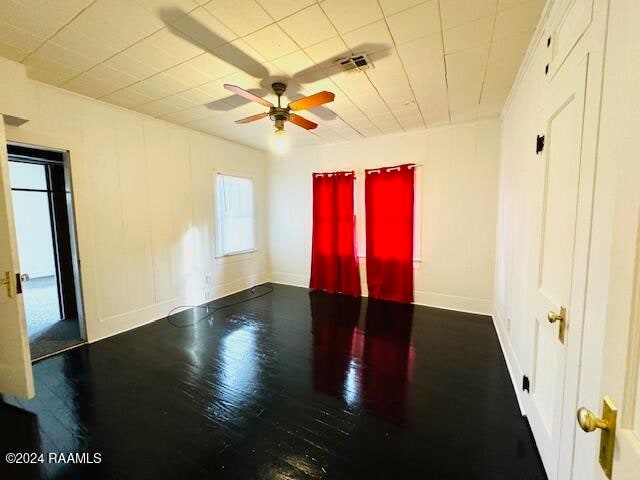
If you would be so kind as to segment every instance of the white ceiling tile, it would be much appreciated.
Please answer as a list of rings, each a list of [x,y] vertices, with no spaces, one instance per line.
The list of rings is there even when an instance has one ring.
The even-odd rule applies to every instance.
[[[3,23],[15,26],[36,36],[44,38],[49,38],[72,18],[73,12],[67,9],[64,2],[59,4],[52,2],[45,2],[39,6],[26,4],[22,2],[11,0],[2,0],[0,3],[0,18]],[[82,8],[75,2],[70,2],[70,9],[78,8],[79,11]],[[56,13],[59,6],[60,12]]]
[[[120,87],[94,75],[85,73],[62,85],[64,88],[89,97],[98,98],[118,90]]]
[[[498,11],[500,11],[520,4],[528,2],[532,0],[499,0],[498,5]],[[540,9],[544,6],[545,2],[545,0],[536,0],[540,5]]]
[[[205,9],[213,15],[239,36],[243,37],[264,27],[274,22],[272,19],[260,5],[254,0],[212,0],[205,5]]]
[[[19,0],[20,3],[33,11],[39,12],[38,14],[48,17],[61,24],[66,24],[85,8],[89,6],[94,0],[66,0],[63,2],[55,2],[44,0]]]
[[[184,14],[198,7],[198,2],[191,0],[134,0],[149,12],[168,21],[172,21],[175,20]]]
[[[349,54],[349,50],[346,44],[341,37],[334,37],[304,49],[311,59],[318,64],[322,64],[326,62],[332,62]]]
[[[305,47],[316,44],[337,35],[337,32],[325,14],[318,5],[313,5],[280,21],[279,24],[286,33],[301,47]]]
[[[154,86],[167,92],[170,94],[174,94],[191,88],[186,84],[170,76],[165,73],[160,73],[144,81],[147,84]]]
[[[143,79],[151,76],[159,72],[159,69],[146,64],[136,59],[125,53],[120,53],[105,61],[104,63],[109,66],[128,73],[133,76],[139,79]]]
[[[446,76],[443,53],[442,36],[438,33],[406,43],[398,47],[399,54],[403,61],[413,90],[427,126],[434,126],[449,122],[449,112]]]
[[[23,63],[28,67],[41,71],[39,76],[43,76],[43,71],[50,70],[53,78],[62,78],[66,81],[80,74],[83,70],[78,68],[72,67],[68,65],[64,65],[52,60],[47,59],[43,56],[38,56],[30,55]]]
[[[243,39],[238,39],[214,50],[213,54],[227,63],[229,67],[235,67],[236,70],[240,70],[246,74],[258,78],[262,78],[268,74],[267,69],[261,65],[267,60],[261,54],[254,49]]]
[[[515,35],[521,33],[534,31],[538,22],[542,7],[541,2],[534,0],[501,11],[497,14],[495,25],[494,40],[497,40]]]
[[[198,87],[197,88],[204,93],[209,96],[214,100],[222,99],[230,96],[230,92],[223,88],[223,84],[233,81],[229,80],[224,82],[218,81],[214,81]],[[242,87],[245,88],[250,88],[248,87]]]
[[[348,1],[340,0],[323,0],[320,5],[334,25],[340,33],[346,33],[378,20],[382,19],[383,15],[377,0],[352,0]]]
[[[215,99],[203,91],[196,88],[191,89],[180,93],[181,97],[186,99],[197,105],[204,105],[214,100]]]
[[[440,32],[441,26],[437,0],[432,0],[411,8],[395,15],[391,16],[387,19],[390,29],[397,44],[401,44],[406,42],[438,32]]]
[[[531,38],[531,34],[527,33],[497,40],[492,43],[489,58],[490,63],[502,62],[503,63],[510,63],[518,67],[520,64],[528,47]]]
[[[285,33],[277,24],[272,24],[244,38],[247,44],[259,53],[268,61],[278,58],[298,50],[298,46]]]
[[[216,48],[237,38],[238,36],[203,8],[201,7],[196,9],[172,23],[169,27],[174,33],[184,35],[206,50],[212,51]]]
[[[293,14],[315,3],[315,0],[257,0],[262,6],[276,21]]]
[[[147,40],[138,43],[125,50],[126,55],[138,61],[151,67],[156,71],[162,71],[181,62],[178,58],[157,47]]]
[[[155,117],[159,117],[179,110],[171,104],[167,103],[162,100],[158,100],[152,102],[141,105],[134,107],[134,110]]]
[[[209,77],[209,79],[215,79],[224,77],[233,73],[238,69],[218,57],[210,53],[203,53],[203,54],[188,61],[186,64],[189,65],[203,73]]]
[[[304,51],[300,50],[298,51],[280,58],[272,62],[277,68],[281,72],[290,77],[294,77],[298,73],[310,68],[314,68],[315,64]]]
[[[444,30],[488,16],[495,15],[497,7],[497,0],[440,0],[440,4],[442,11],[443,26]]]
[[[386,16],[389,16],[424,2],[426,0],[380,0],[383,11]]]
[[[148,97],[132,90],[131,87],[128,87],[108,95],[102,98],[105,102],[110,102],[125,108],[133,108],[153,101],[153,98]]]
[[[133,76],[104,64],[101,64],[96,66],[87,72],[91,75],[116,85],[120,88],[136,83],[139,80]]]
[[[86,35],[67,26],[60,31],[54,36],[50,40],[53,44],[57,45],[84,56],[92,59],[97,63],[117,54],[118,50],[103,44],[91,37]]]
[[[484,17],[484,18],[470,22],[464,24],[444,31],[443,34],[445,53],[454,53],[469,48],[488,45],[491,40],[494,23],[494,17]]]
[[[158,18],[134,2],[126,0],[97,0],[88,7],[73,20],[72,28],[90,37],[98,39],[105,45],[118,49],[122,49],[149,35],[163,27],[164,23]]]
[[[370,55],[378,51],[387,50],[394,45],[385,21],[381,20],[355,30],[342,36],[345,42],[353,53],[366,53]]]
[[[37,36],[26,30],[8,24],[0,21],[0,42],[4,44],[15,48],[25,52],[29,53],[45,42],[45,38]]]
[[[29,64],[33,64],[33,61],[39,59],[52,61],[76,70],[84,71],[90,68],[100,61],[80,54],[73,51],[55,44],[51,42],[47,42],[30,55],[28,60]]]
[[[206,108],[202,109],[202,107],[197,106],[169,114],[161,117],[163,119],[173,123],[182,124],[199,120],[204,118],[208,118],[210,112]]]
[[[164,71],[165,74],[173,78],[190,87],[195,87],[206,83],[211,80],[211,77],[187,64],[181,64]]]
[[[171,31],[167,28],[163,28],[145,39],[146,42],[169,54],[181,61],[184,61],[204,53],[203,49],[198,45]]]
[[[179,111],[197,106],[194,102],[178,94],[162,99],[162,101],[172,106],[177,111]]]
[[[403,65],[394,47],[385,52],[385,56],[376,61],[375,67],[366,73],[370,80],[379,88],[397,85],[399,89],[407,81]]]
[[[467,121],[476,118],[488,55],[488,48],[481,47],[474,49],[470,49],[445,56],[449,94],[449,107],[452,121]]]
[[[8,59],[14,61],[19,62],[23,59],[28,55],[29,51],[10,45],[8,45],[0,41],[0,56]]]
[[[150,81],[149,79],[138,82],[124,89],[134,95],[140,95],[149,99],[145,102],[139,102],[139,104],[154,100],[162,99],[170,95],[171,91],[161,86],[158,86],[157,81]]]
[[[83,73],[79,70],[64,66],[51,61],[34,58],[29,58],[24,62],[27,66],[27,74],[30,78],[57,86]]]

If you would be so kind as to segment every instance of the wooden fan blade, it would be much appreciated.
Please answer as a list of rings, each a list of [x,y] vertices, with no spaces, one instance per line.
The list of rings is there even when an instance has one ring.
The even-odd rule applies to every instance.
[[[256,95],[237,86],[228,84],[224,84],[224,88],[232,92],[249,100],[260,104],[264,106],[269,108],[274,106],[273,104]]]
[[[317,106],[333,101],[335,97],[334,93],[326,91],[322,91],[313,95],[291,102],[288,106],[290,109],[295,111],[308,109]]]
[[[318,126],[317,124],[306,119],[305,118],[295,114],[290,114],[289,117],[289,121],[299,126],[308,130],[310,130],[314,129]]]
[[[235,123],[243,124],[259,120],[266,117],[270,114],[266,113],[261,113],[238,120],[235,121]]]

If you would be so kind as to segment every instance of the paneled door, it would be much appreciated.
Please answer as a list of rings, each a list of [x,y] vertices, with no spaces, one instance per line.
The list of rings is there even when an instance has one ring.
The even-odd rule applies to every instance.
[[[617,416],[612,466],[609,477],[615,480],[636,480],[640,478],[640,132],[640,97],[637,92],[640,81],[640,32],[637,27],[640,20],[640,3],[636,0],[618,0],[611,3],[608,37],[607,61],[603,94],[603,105],[598,164],[602,174],[608,181],[602,184],[601,204],[605,205],[598,227],[607,237],[606,250],[596,251],[599,258],[610,259],[608,264],[601,262],[602,267],[597,270],[598,285],[591,294],[599,300],[606,299],[605,308],[598,308],[591,322],[585,325],[585,335],[593,336],[594,341],[602,339],[603,348],[591,348],[583,360],[582,377],[600,382],[594,390],[581,395],[580,406],[590,410],[595,417],[603,418],[605,395],[617,409]],[[607,436],[607,432],[598,428],[588,433],[578,429],[574,465],[575,478],[606,480],[608,474],[599,461],[601,440]]]
[[[588,238],[590,198],[585,178],[592,178],[593,164],[582,160],[583,128],[588,62],[589,57],[585,56],[569,64],[565,64],[546,88],[541,116],[541,133],[544,137],[544,147],[538,139],[541,184],[539,199],[540,217],[536,283],[532,290],[534,332],[533,341],[533,367],[527,413],[549,480],[558,478],[559,455],[571,452],[572,437],[563,436],[564,400],[575,397],[575,386],[566,385],[567,350],[570,342],[580,342],[581,304],[584,297],[588,248],[583,248],[585,234]]]
[[[8,169],[8,161],[3,119],[0,114],[0,299],[0,393],[30,398],[35,395],[29,346],[22,299],[18,291],[17,279],[18,263],[11,194]]]

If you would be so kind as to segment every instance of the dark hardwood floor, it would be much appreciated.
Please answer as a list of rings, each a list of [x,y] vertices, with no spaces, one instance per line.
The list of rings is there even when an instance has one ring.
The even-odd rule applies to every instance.
[[[203,310],[189,311],[139,328],[35,363],[36,398],[28,401],[5,397],[0,404],[0,479],[37,478],[128,479],[480,479],[530,480],[546,478],[525,421],[521,416],[490,317],[394,303],[309,292],[302,288],[274,285],[271,294],[264,285],[255,288],[255,299],[216,311],[212,318],[189,324],[205,315]],[[49,452],[100,454],[100,464],[47,463]],[[6,452],[44,452],[44,463],[10,466],[4,459]],[[252,292],[242,292],[214,303],[225,306],[250,297]]]

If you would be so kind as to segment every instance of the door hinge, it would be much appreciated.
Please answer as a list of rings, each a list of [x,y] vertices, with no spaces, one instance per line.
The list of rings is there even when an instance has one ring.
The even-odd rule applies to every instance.
[[[522,385],[522,389],[523,391],[530,392],[530,384],[528,376],[524,375],[523,374]]]
[[[16,278],[16,284],[15,282],[16,288],[16,294],[21,294],[23,293],[22,282],[23,278],[21,274],[20,273],[16,273],[18,274],[15,274]]]
[[[551,43],[551,37],[550,35],[547,39],[547,43],[546,41],[547,47],[550,47]]]
[[[543,135],[537,135],[536,142],[536,154],[538,154],[543,151],[545,143],[545,136]]]

